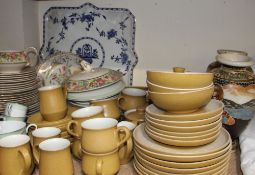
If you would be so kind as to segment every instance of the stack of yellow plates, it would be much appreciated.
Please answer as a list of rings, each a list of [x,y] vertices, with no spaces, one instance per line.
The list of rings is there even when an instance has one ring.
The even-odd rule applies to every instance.
[[[192,113],[181,114],[171,113],[165,111],[158,108],[152,104],[146,108],[146,113],[145,122],[146,120],[145,132],[153,139],[159,142],[170,145],[179,146],[198,146],[210,143],[214,141],[219,135],[221,130],[221,118],[223,110],[223,103],[217,100],[212,99],[207,105]]]
[[[29,117],[27,121],[28,124],[36,124],[38,128],[47,127],[56,127],[60,129],[61,131],[61,137],[64,138],[71,140],[72,140],[70,135],[69,134],[66,129],[68,122],[71,121],[71,113],[77,109],[76,107],[68,106],[68,111],[66,117],[60,120],[56,121],[45,121],[41,115],[40,112],[38,112]]]
[[[219,136],[214,141],[209,144],[201,146],[191,147],[178,147],[166,145],[155,141],[148,136],[145,131],[145,124],[140,124],[134,131],[133,135],[135,147],[135,153],[134,166],[138,174],[144,175],[158,175],[191,174],[201,175],[216,174],[214,175],[227,174],[228,169],[231,150],[232,145],[230,136],[225,129],[221,128]]]

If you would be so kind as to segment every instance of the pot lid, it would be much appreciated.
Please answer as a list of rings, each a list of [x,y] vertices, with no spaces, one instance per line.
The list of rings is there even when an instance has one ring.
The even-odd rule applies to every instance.
[[[121,80],[121,79],[123,75],[121,72],[117,71],[111,69],[98,67],[99,68],[93,68],[90,64],[85,61],[81,61],[81,65],[83,69],[83,71],[74,75],[70,77],[67,83],[67,88],[69,92],[80,92],[98,89],[115,83]]]
[[[221,63],[225,65],[227,65],[237,67],[248,67],[253,65],[254,63],[251,57],[247,56],[247,55],[232,53],[222,53],[224,54],[219,54],[216,56],[216,60]]]

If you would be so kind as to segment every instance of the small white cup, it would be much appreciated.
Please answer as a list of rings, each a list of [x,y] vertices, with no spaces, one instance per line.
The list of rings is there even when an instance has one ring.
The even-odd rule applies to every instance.
[[[26,117],[27,109],[29,109],[25,106],[21,104],[15,103],[7,103],[5,108],[4,115],[10,117]]]

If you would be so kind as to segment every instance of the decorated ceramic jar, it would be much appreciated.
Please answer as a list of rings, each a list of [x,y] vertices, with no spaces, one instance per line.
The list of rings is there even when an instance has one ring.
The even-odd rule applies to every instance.
[[[214,73],[214,84],[216,85],[215,92],[215,98],[222,100],[225,106],[224,108],[223,121],[224,125],[228,130],[233,138],[237,138],[240,134],[245,128],[249,121],[255,114],[255,76],[253,72],[251,67],[253,64],[253,62],[246,52],[241,51],[227,50],[218,50],[218,54],[216,57],[217,62],[215,62],[209,65],[207,71]]]
[[[68,92],[84,92],[94,90],[108,86],[118,82],[122,79],[123,74],[120,72],[111,69],[98,67],[100,68],[92,68],[89,64],[82,60],[81,64],[84,70],[81,72],[70,77],[70,78],[67,82],[67,88]]]

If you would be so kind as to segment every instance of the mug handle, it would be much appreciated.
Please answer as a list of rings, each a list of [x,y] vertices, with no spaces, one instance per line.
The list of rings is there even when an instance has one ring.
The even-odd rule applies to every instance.
[[[123,160],[128,159],[126,158],[130,157],[131,153],[133,149],[133,141],[131,137],[127,140],[125,152],[123,158]]]
[[[81,142],[79,142],[78,149],[78,155],[81,159],[82,157],[82,151]]]
[[[71,130],[73,124],[75,127],[79,127],[77,126],[79,125],[77,121],[71,120],[72,121],[68,122],[67,127],[68,128],[66,128],[68,133],[73,136],[77,138],[79,138],[80,137],[78,133],[76,133]]]
[[[29,47],[24,50],[26,51],[24,51],[28,58],[28,62],[27,66],[32,66],[33,67],[37,65],[38,61],[38,52],[36,48],[33,47]],[[35,62],[34,64],[31,60],[33,59],[28,56],[31,52],[32,53],[35,55],[35,60],[36,58]]]
[[[39,145],[32,145],[32,151],[35,161],[36,164],[39,165],[39,158],[40,156]]]
[[[130,137],[130,132],[128,128],[124,126],[121,126],[117,128],[116,133],[117,131],[117,136],[120,136],[120,134],[118,133],[123,132],[125,133],[125,137],[121,140],[118,142],[117,147],[118,147],[125,143]]]
[[[102,175],[103,171],[102,173],[103,160],[99,159],[101,160],[97,160],[96,163],[96,175]]]
[[[27,172],[31,166],[32,164],[32,159],[27,149],[23,148],[22,148],[18,151],[22,157],[24,161],[24,172]]]
[[[28,133],[30,128],[33,127],[36,129],[38,128],[37,125],[32,123],[33,124],[29,124],[26,128],[26,133]]]
[[[117,102],[118,107],[121,108],[123,108],[120,106],[122,106],[125,100],[125,98],[123,97],[118,97]]]

